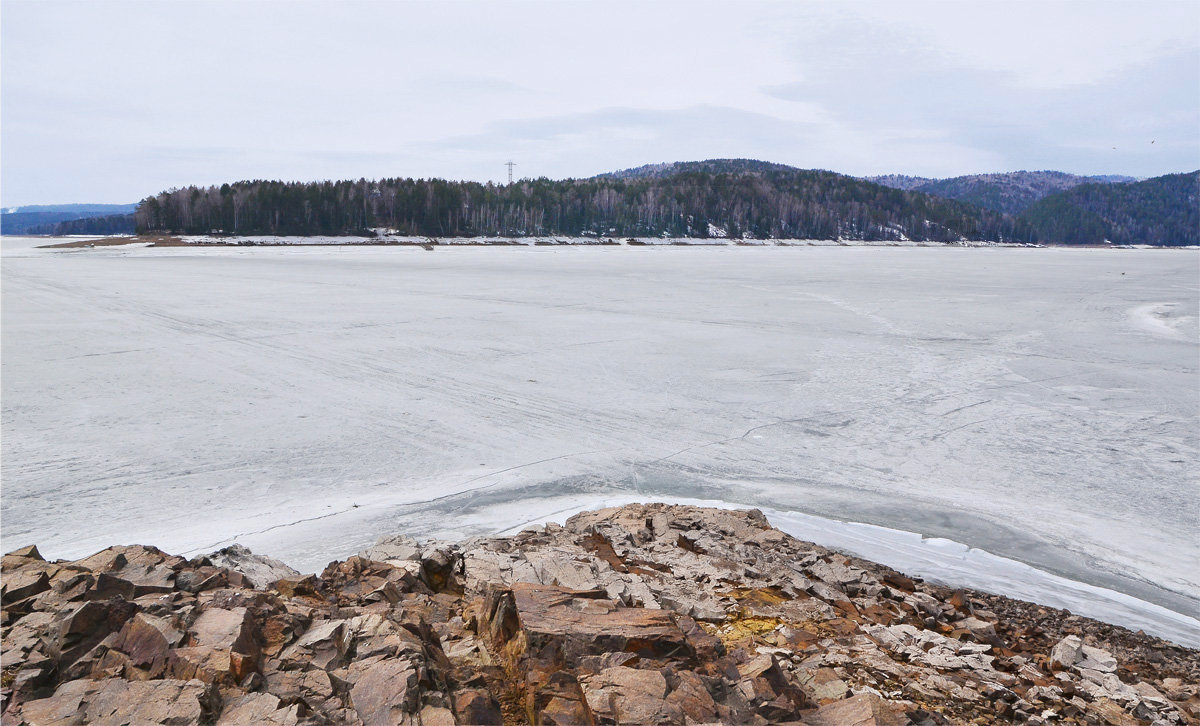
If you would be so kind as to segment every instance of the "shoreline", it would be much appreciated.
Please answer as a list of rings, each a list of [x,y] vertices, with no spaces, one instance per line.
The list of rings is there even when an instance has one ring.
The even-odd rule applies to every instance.
[[[520,237],[459,237],[387,236],[373,237],[310,235],[253,235],[235,236],[185,235],[81,236],[67,238],[46,236],[47,240],[69,240],[45,245],[36,245],[36,249],[66,249],[142,245],[149,248],[233,247],[420,247],[425,249],[463,247],[737,247],[765,248],[770,247],[883,247],[1045,249],[1200,249],[1196,246],[1170,245],[1077,245],[1046,243],[1028,243],[963,240],[955,242],[916,242],[908,240],[810,240],[806,239],[732,240],[717,238],[661,238],[579,237],[555,235]]]
[[[792,536],[949,587],[961,587],[1065,610],[1097,620],[1156,635],[1193,648],[1200,648],[1200,619],[1121,591],[1092,584],[1044,570],[1012,558],[1001,556],[954,540],[860,522],[844,521],[803,513],[756,506],[773,526]],[[560,523],[581,512],[647,501],[644,496],[632,495],[621,497],[604,496],[585,499],[542,520],[536,518],[496,532],[494,536],[514,535],[525,528],[550,522]],[[751,505],[706,499],[673,498],[649,500],[668,504],[732,510],[743,509]]]
[[[147,546],[115,546],[80,560],[48,562],[34,546],[4,555],[6,623],[10,644],[4,669],[3,714],[13,721],[98,722],[115,711],[123,722],[156,722],[170,703],[173,724],[291,724],[308,715],[327,723],[398,723],[405,714],[445,724],[548,722],[673,724],[700,723],[921,724],[1136,724],[1191,723],[1200,712],[1200,650],[1057,609],[965,588],[950,588],[796,538],[771,524],[762,512],[653,503],[606,507],[510,535],[424,543],[402,535],[384,536],[362,551],[307,577],[277,560],[235,546],[187,559]]]
[[[488,526],[473,526],[469,515],[452,531],[428,536],[400,529],[392,534],[434,543],[465,542],[481,537],[506,537],[551,523],[562,524],[572,516],[591,511],[648,502],[726,510],[759,509],[771,525],[796,538],[951,588],[964,588],[1047,607],[1063,609],[1088,618],[1156,636],[1192,648],[1200,648],[1200,619],[1123,591],[1097,585],[954,540],[862,522],[844,520],[744,503],[687,497],[650,497],[632,492],[627,495],[604,494],[538,499],[513,500],[490,507]],[[258,531],[211,542],[203,547],[175,548],[182,556],[198,556],[209,550],[239,545],[307,573],[320,571],[328,560],[349,557],[359,545],[344,546],[330,545],[331,539],[305,527],[306,520],[271,525]],[[275,537],[254,536],[270,531],[279,535],[288,530],[287,535],[305,537],[304,532],[325,543],[326,553],[317,564],[282,555],[271,544]],[[356,505],[326,514],[319,519],[332,520],[344,515],[370,516],[371,504]],[[94,554],[69,552],[68,559]],[[130,540],[119,544],[131,546],[147,542]],[[353,523],[343,522],[339,528],[352,528]],[[45,547],[47,555],[58,554]],[[11,540],[0,549],[11,548]]]

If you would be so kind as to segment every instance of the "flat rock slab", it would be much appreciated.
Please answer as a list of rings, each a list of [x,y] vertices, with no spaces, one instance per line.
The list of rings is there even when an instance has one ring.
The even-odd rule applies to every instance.
[[[668,611],[621,607],[606,598],[604,591],[579,591],[558,587],[517,583],[499,594],[510,593],[521,628],[526,636],[529,650],[539,650],[551,641],[562,641],[574,646],[568,649],[594,654],[617,651],[628,651],[652,657],[687,654],[691,650],[685,635],[676,622],[674,614]]]

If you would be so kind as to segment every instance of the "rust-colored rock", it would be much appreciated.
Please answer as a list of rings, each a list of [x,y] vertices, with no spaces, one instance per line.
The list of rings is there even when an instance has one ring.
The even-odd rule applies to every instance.
[[[903,714],[903,708],[886,702],[881,698],[872,694],[862,694],[823,706],[814,712],[804,716],[804,723],[808,726],[907,726],[910,722]]]
[[[530,651],[539,651],[549,645],[556,647],[564,658],[615,651],[633,652],[644,657],[688,657],[692,655],[691,646],[672,613],[668,611],[621,607],[609,600],[603,591],[578,591],[557,587],[516,583],[509,590],[497,590],[491,598],[494,603],[489,622],[502,624],[494,632],[502,635],[511,628],[503,623],[509,615],[501,603],[510,592],[515,606],[515,615]]]
[[[350,697],[356,712],[365,726],[390,726],[401,723],[406,715],[414,713],[418,708],[417,688],[420,676],[412,663],[404,660],[380,660],[365,668],[350,691]]]
[[[1056,726],[1188,726],[1200,721],[1200,653],[1156,639],[1048,608],[973,591],[949,590],[789,537],[756,513],[651,504],[578,514],[563,525],[459,544],[393,538],[309,577],[240,548],[186,560],[143,546],[112,547],[76,562],[45,562],[33,547],[4,555],[0,653],[3,724],[422,724],[751,724],[788,723],[815,726],[866,726],[1039,723]]]

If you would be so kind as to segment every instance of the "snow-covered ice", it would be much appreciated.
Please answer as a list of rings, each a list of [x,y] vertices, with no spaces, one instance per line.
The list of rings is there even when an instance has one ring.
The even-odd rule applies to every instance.
[[[1198,475],[1200,412],[1199,252],[1192,250],[1003,249],[739,246],[487,247],[263,247],[31,249],[33,242],[3,238],[3,548],[34,542],[50,557],[77,557],[116,542],[144,542],[189,555],[236,541],[310,571],[397,530],[424,537],[491,533],[607,500],[697,499],[760,507],[785,530],[804,522],[815,538],[887,563],[887,552],[910,553],[895,566],[967,585],[969,570],[991,572],[989,589],[1014,593],[1047,572],[1196,616],[1200,610]],[[1036,569],[1006,570],[987,555]],[[1135,617],[1114,613],[1107,618],[1143,627]],[[1070,591],[1063,604],[1093,598]]]

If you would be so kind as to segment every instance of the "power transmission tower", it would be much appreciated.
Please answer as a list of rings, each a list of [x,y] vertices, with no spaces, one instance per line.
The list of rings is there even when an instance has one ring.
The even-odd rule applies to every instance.
[[[510,161],[505,164],[508,168],[508,183],[512,185],[513,179],[513,167],[515,166],[515,162]]]

